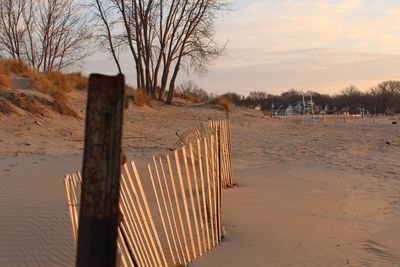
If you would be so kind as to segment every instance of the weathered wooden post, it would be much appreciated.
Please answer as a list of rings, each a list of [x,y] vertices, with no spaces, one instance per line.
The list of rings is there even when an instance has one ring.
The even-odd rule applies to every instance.
[[[84,152],[82,174],[82,189],[79,222],[76,267],[114,267],[116,263],[117,239],[119,216],[119,186],[121,162],[121,147],[123,116],[123,111],[125,107],[125,93],[124,76],[120,74],[116,76],[107,76],[96,74],[91,74],[89,80],[89,84],[87,104]]]

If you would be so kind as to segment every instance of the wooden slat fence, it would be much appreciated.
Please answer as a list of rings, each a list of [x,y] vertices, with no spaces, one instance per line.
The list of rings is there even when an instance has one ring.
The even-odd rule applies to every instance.
[[[229,120],[211,121],[211,120],[207,123],[202,123],[179,134],[179,139],[175,145],[175,149],[181,151],[184,147],[187,151],[191,143],[192,144],[195,143],[197,139],[201,136],[207,135],[211,132],[215,132],[217,137],[219,141],[219,145],[221,166],[221,172],[222,188],[230,188],[234,186],[232,176],[231,153],[231,133],[230,124]],[[195,151],[195,158],[197,161],[197,151]]]
[[[196,137],[164,157],[153,156],[151,162],[147,164],[146,172],[148,176],[145,180],[140,175],[134,160],[122,166],[120,190],[120,205],[121,219],[118,232],[119,266],[186,266],[191,262],[212,249],[222,240],[221,207],[221,191],[231,180],[231,172],[230,153],[230,143],[229,122],[223,121],[214,122],[210,121],[207,125],[206,130],[198,130]],[[76,242],[77,237],[80,197],[80,191],[82,180],[80,173],[75,173],[66,176],[64,180],[73,238]]]

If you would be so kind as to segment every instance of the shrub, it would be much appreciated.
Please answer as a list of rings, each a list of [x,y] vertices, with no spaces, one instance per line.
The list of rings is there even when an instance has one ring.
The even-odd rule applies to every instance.
[[[221,106],[228,110],[233,109],[231,108],[235,105],[232,102],[223,96],[219,96],[214,98],[213,98],[211,102],[212,104]]]
[[[223,95],[223,97],[224,97],[232,102],[236,104],[240,102],[241,100],[241,96],[233,92],[229,92]]]
[[[132,90],[131,97],[133,101],[133,103],[139,106],[143,106],[146,105],[151,106],[151,96],[150,96],[145,92],[142,90]]]
[[[188,101],[196,103],[207,101],[209,98],[207,92],[191,81],[187,81],[187,82],[180,84],[176,91],[176,96],[182,99],[188,100]]]

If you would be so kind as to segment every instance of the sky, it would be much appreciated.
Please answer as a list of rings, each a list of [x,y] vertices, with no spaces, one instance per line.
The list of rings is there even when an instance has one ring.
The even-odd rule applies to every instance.
[[[364,91],[384,80],[400,80],[400,0],[237,0],[232,5],[232,10],[221,15],[216,24],[216,38],[221,44],[228,41],[227,49],[224,55],[216,60],[207,73],[201,76],[185,71],[181,72],[180,81],[193,80],[206,91],[218,94],[229,92],[245,94],[251,91],[264,91],[277,94],[293,88],[332,94],[338,93],[348,85],[355,85]],[[87,60],[83,70],[88,72],[115,73],[115,65],[106,54],[97,53]],[[128,56],[122,60],[128,83],[135,84],[133,63]]]

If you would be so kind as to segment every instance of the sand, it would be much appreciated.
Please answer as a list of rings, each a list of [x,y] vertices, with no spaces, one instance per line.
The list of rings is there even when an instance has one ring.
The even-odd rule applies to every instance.
[[[332,118],[324,122],[320,120],[315,126],[309,118],[304,124],[300,118],[270,119],[259,112],[237,107],[231,114],[234,179],[238,187],[223,192],[223,223],[227,232],[223,243],[190,266],[400,266],[400,125],[391,125],[391,120],[387,118],[347,120]],[[83,144],[83,121],[50,113],[48,117],[14,116],[0,119],[0,266],[73,266],[75,254],[62,180],[65,174],[80,169]],[[200,122],[224,118],[225,112],[209,105],[181,105],[170,107],[155,103],[153,108],[132,106],[127,110],[124,134],[124,150],[129,158],[144,162],[154,154],[164,153],[173,147],[178,138],[176,134]],[[80,93],[71,98],[70,103],[83,118],[84,94]]]

